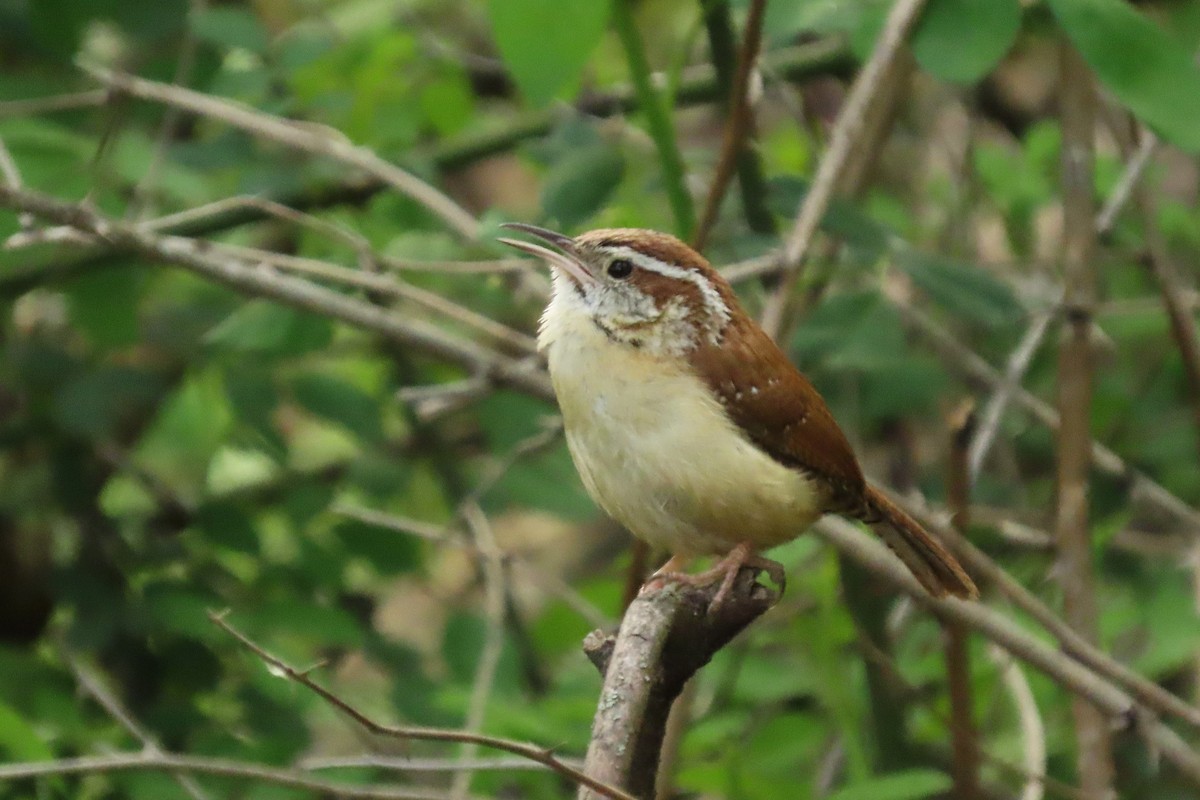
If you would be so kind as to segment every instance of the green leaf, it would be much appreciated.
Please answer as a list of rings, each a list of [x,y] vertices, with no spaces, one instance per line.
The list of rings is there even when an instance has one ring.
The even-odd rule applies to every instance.
[[[325,347],[332,339],[332,325],[328,319],[312,314],[308,314],[270,302],[256,300],[245,304],[208,332],[205,338],[207,343],[242,352],[254,352],[276,355],[296,355]]]
[[[952,783],[948,776],[941,772],[929,769],[914,769],[872,778],[852,784],[827,796],[827,800],[917,800],[947,791],[951,787]]]
[[[544,106],[561,94],[573,92],[579,85],[585,65],[602,37],[609,14],[609,3],[605,0],[491,0],[488,5],[493,34],[500,53],[522,94],[536,107]]]
[[[965,84],[975,83],[990,71],[1011,48],[1020,29],[1022,12],[1019,0],[930,0],[911,39],[913,52],[920,66],[942,80]]]
[[[802,366],[818,360],[824,366],[841,370],[868,372],[889,366],[906,355],[905,338],[897,312],[873,291],[843,293],[830,296],[798,325],[791,342]]]
[[[999,326],[1021,319],[1023,308],[1009,287],[986,271],[972,264],[962,263],[908,249],[897,256],[897,263],[932,300],[958,316],[988,326]]]
[[[268,45],[267,33],[257,16],[248,9],[228,7],[205,8],[190,16],[192,31],[199,39],[228,48],[239,48],[258,53],[266,52]]]
[[[18,714],[12,707],[0,702],[0,751],[9,757],[10,761],[38,761],[51,759],[54,755],[33,726]]]
[[[334,530],[348,554],[364,558],[378,572],[385,575],[412,571],[418,566],[420,549],[414,537],[381,526],[369,524],[358,520],[348,519],[338,524]]]
[[[602,208],[623,177],[625,162],[619,150],[608,146],[599,146],[572,153],[555,164],[547,176],[542,192],[541,201],[544,210],[565,228],[572,227],[588,219]]]
[[[92,343],[102,347],[118,347],[134,344],[139,337],[139,296],[145,281],[145,270],[135,267],[127,267],[89,271],[72,281],[66,291],[69,302],[72,321],[82,328]]]
[[[1136,115],[1165,139],[1192,153],[1200,151],[1200,71],[1186,47],[1122,0],[1050,0],[1049,4],[1069,38],[1106,88]]]
[[[292,381],[293,396],[300,405],[314,414],[342,426],[366,442],[376,442],[382,438],[379,408],[375,400],[357,387],[343,380],[324,375],[311,373],[298,376]]]

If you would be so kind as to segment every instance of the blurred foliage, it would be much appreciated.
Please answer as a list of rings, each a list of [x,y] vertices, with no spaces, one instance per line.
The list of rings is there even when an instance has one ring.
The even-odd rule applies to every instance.
[[[207,620],[207,610],[230,609],[238,627],[295,665],[328,662],[317,676],[380,719],[456,727],[464,721],[489,623],[459,503],[478,498],[512,560],[503,645],[484,729],[582,754],[600,680],[580,654],[582,600],[615,619],[627,560],[622,536],[598,523],[560,441],[524,452],[553,408],[506,390],[432,414],[396,395],[402,388],[448,386],[471,375],[320,317],[242,295],[158,264],[64,244],[43,244],[0,253],[0,761],[28,761],[140,749],[143,745],[78,687],[72,663],[97,674],[166,750],[275,765],[363,751],[365,745],[317,699],[272,675]],[[9,103],[94,90],[75,62],[108,64],[332,130],[447,188],[486,223],[526,218],[574,231],[603,226],[673,227],[658,157],[636,113],[622,120],[572,111],[565,102],[602,97],[630,79],[605,1],[235,0],[0,0],[0,136],[27,185],[129,219],[149,219],[237,196],[277,197],[315,216],[320,226],[254,217],[194,229],[218,240],[369,269],[361,254],[319,226],[350,230],[393,259],[470,260],[509,256],[490,241],[458,242],[410,198],[357,189],[346,169],[217,123],[120,97],[17,114]],[[889,461],[932,498],[943,498],[944,412],[967,394],[987,399],[909,330],[885,291],[902,291],[989,363],[1002,365],[1037,311],[1054,304],[1061,137],[1050,100],[1059,30],[1079,48],[1109,96],[1131,109],[1169,144],[1146,177],[1159,199],[1157,224],[1181,265],[1200,255],[1195,153],[1200,147],[1200,4],[1194,0],[1129,5],[1117,0],[933,0],[912,44],[921,76],[863,193],[833,205],[823,225],[835,240],[805,275],[806,308],[786,340],[878,475]],[[836,558],[805,537],[775,552],[795,577],[784,604],[718,657],[699,679],[676,782],[689,797],[920,799],[948,789],[947,703],[938,627],[931,619],[895,614],[885,643],[869,642],[845,604]],[[1183,368],[1144,262],[1145,229],[1128,211],[1096,257],[1102,294],[1094,434],[1189,504],[1200,503],[1200,476]],[[1132,503],[1122,482],[1098,478],[1093,501],[1103,644],[1120,658],[1177,692],[1188,692],[1200,646],[1194,599],[1171,521]],[[798,207],[824,144],[822,103],[845,87],[843,74],[785,86],[767,74],[757,149],[781,230]],[[980,483],[978,500],[1038,529],[1051,526],[1054,436],[1017,410],[1008,412]],[[793,3],[770,3],[765,44],[769,53],[817,37],[844,37],[858,57],[868,53],[888,5],[870,0]],[[699,1],[647,0],[635,8],[649,60],[670,99],[689,70],[709,58]],[[970,642],[986,784],[1014,795],[1023,745],[1016,713],[982,641]],[[541,306],[537,279],[429,270],[403,273],[410,283],[531,333]],[[0,784],[0,798],[155,798],[184,795],[171,776],[130,771]],[[705,111],[679,108],[675,116],[692,190],[706,186],[722,136],[717,96]],[[1075,780],[1068,694],[1030,672],[1055,782]],[[1117,738],[1122,790],[1132,797],[1195,797],[1132,735]],[[1049,554],[1014,543],[981,521],[971,534],[1027,586],[1057,604]],[[471,783],[474,795],[555,799],[573,790],[543,771],[483,771]],[[748,233],[735,190],[727,199],[708,255],[719,265],[763,253],[776,243]],[[292,798],[311,792],[201,775],[211,797]],[[436,543],[345,513],[366,508],[447,528]],[[1034,358],[1024,386],[1052,400],[1057,366],[1051,343]],[[1095,183],[1102,197],[1112,192],[1125,162],[1103,130]],[[472,330],[403,301],[394,313],[426,317],[460,337]],[[386,771],[365,768],[319,773],[350,782],[388,779]],[[884,703],[900,708],[904,731],[872,726]],[[1126,527],[1155,544],[1141,550],[1114,544]],[[883,656],[890,694],[879,695],[870,676]],[[20,231],[17,215],[0,211],[0,237]],[[445,774],[412,773],[404,780],[443,787]],[[489,136],[501,142],[480,162],[469,155]],[[742,297],[757,309],[764,289],[745,283]],[[450,175],[437,173],[448,154],[465,153]],[[413,755],[453,755],[454,749],[419,745]],[[747,2],[729,4],[739,25]]]

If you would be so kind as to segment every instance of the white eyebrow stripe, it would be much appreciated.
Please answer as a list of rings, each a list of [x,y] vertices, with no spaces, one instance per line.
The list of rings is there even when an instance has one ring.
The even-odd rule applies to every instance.
[[[606,246],[605,250],[615,256],[628,259],[639,267],[666,277],[688,281],[697,287],[707,308],[720,322],[713,334],[717,333],[729,322],[731,315],[728,306],[712,283],[697,271],[672,265],[625,246]]]

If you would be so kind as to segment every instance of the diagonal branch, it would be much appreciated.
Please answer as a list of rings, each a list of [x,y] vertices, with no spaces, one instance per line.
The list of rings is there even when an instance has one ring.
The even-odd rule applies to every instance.
[[[58,224],[70,226],[107,242],[113,248],[179,266],[251,295],[269,298],[299,309],[319,313],[378,334],[390,340],[467,368],[470,372],[549,401],[554,397],[546,373],[537,361],[511,358],[451,336],[429,323],[415,319],[406,319],[385,310],[293,276],[283,275],[250,262],[213,256],[207,242],[182,237],[157,235],[130,224],[118,222],[87,208],[62,202],[43,194],[0,185],[0,206],[30,212]]]
[[[372,735],[403,741],[434,741],[473,744],[500,750],[524,757],[543,765],[602,796],[618,800],[638,800],[623,790],[591,777],[555,756],[553,750],[528,743],[464,731],[412,726],[389,726],[377,722],[330,690],[313,681],[306,670],[298,670],[264,649],[226,621],[223,614],[209,612],[210,620],[262,660],[267,667],[310,690]]]
[[[325,156],[355,167],[412,199],[440,218],[464,239],[473,240],[479,235],[479,224],[474,217],[441,191],[382,158],[368,148],[354,145],[335,132],[285,119],[233,102],[178,86],[153,81],[96,67],[85,67],[85,71],[108,88],[141,99],[157,102],[195,114],[222,121],[256,135],[311,154]]]
[[[895,0],[873,52],[852,87],[830,135],[830,142],[784,246],[781,280],[763,309],[763,328],[774,338],[781,330],[789,298],[805,262],[819,226],[831,201],[840,176],[846,166],[857,139],[864,128],[867,110],[875,98],[925,4],[925,0]]]

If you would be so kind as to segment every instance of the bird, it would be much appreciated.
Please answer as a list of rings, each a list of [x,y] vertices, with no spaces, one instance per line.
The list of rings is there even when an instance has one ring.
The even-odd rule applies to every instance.
[[[591,499],[635,536],[671,555],[643,588],[676,581],[699,586],[720,583],[712,607],[728,599],[737,573],[744,565],[761,569],[782,587],[784,568],[760,553],[796,538],[824,514],[837,513],[869,524],[932,596],[978,597],[975,584],[947,548],[864,477],[852,447],[816,388],[742,307],[730,284],[702,255],[671,234],[639,228],[596,229],[574,237],[525,223],[506,223],[502,226],[540,241],[500,237],[502,243],[544,260],[552,270],[552,295],[539,321],[538,348],[545,356],[572,460]],[[720,557],[710,569],[694,574],[685,571],[694,559],[709,556]]]

